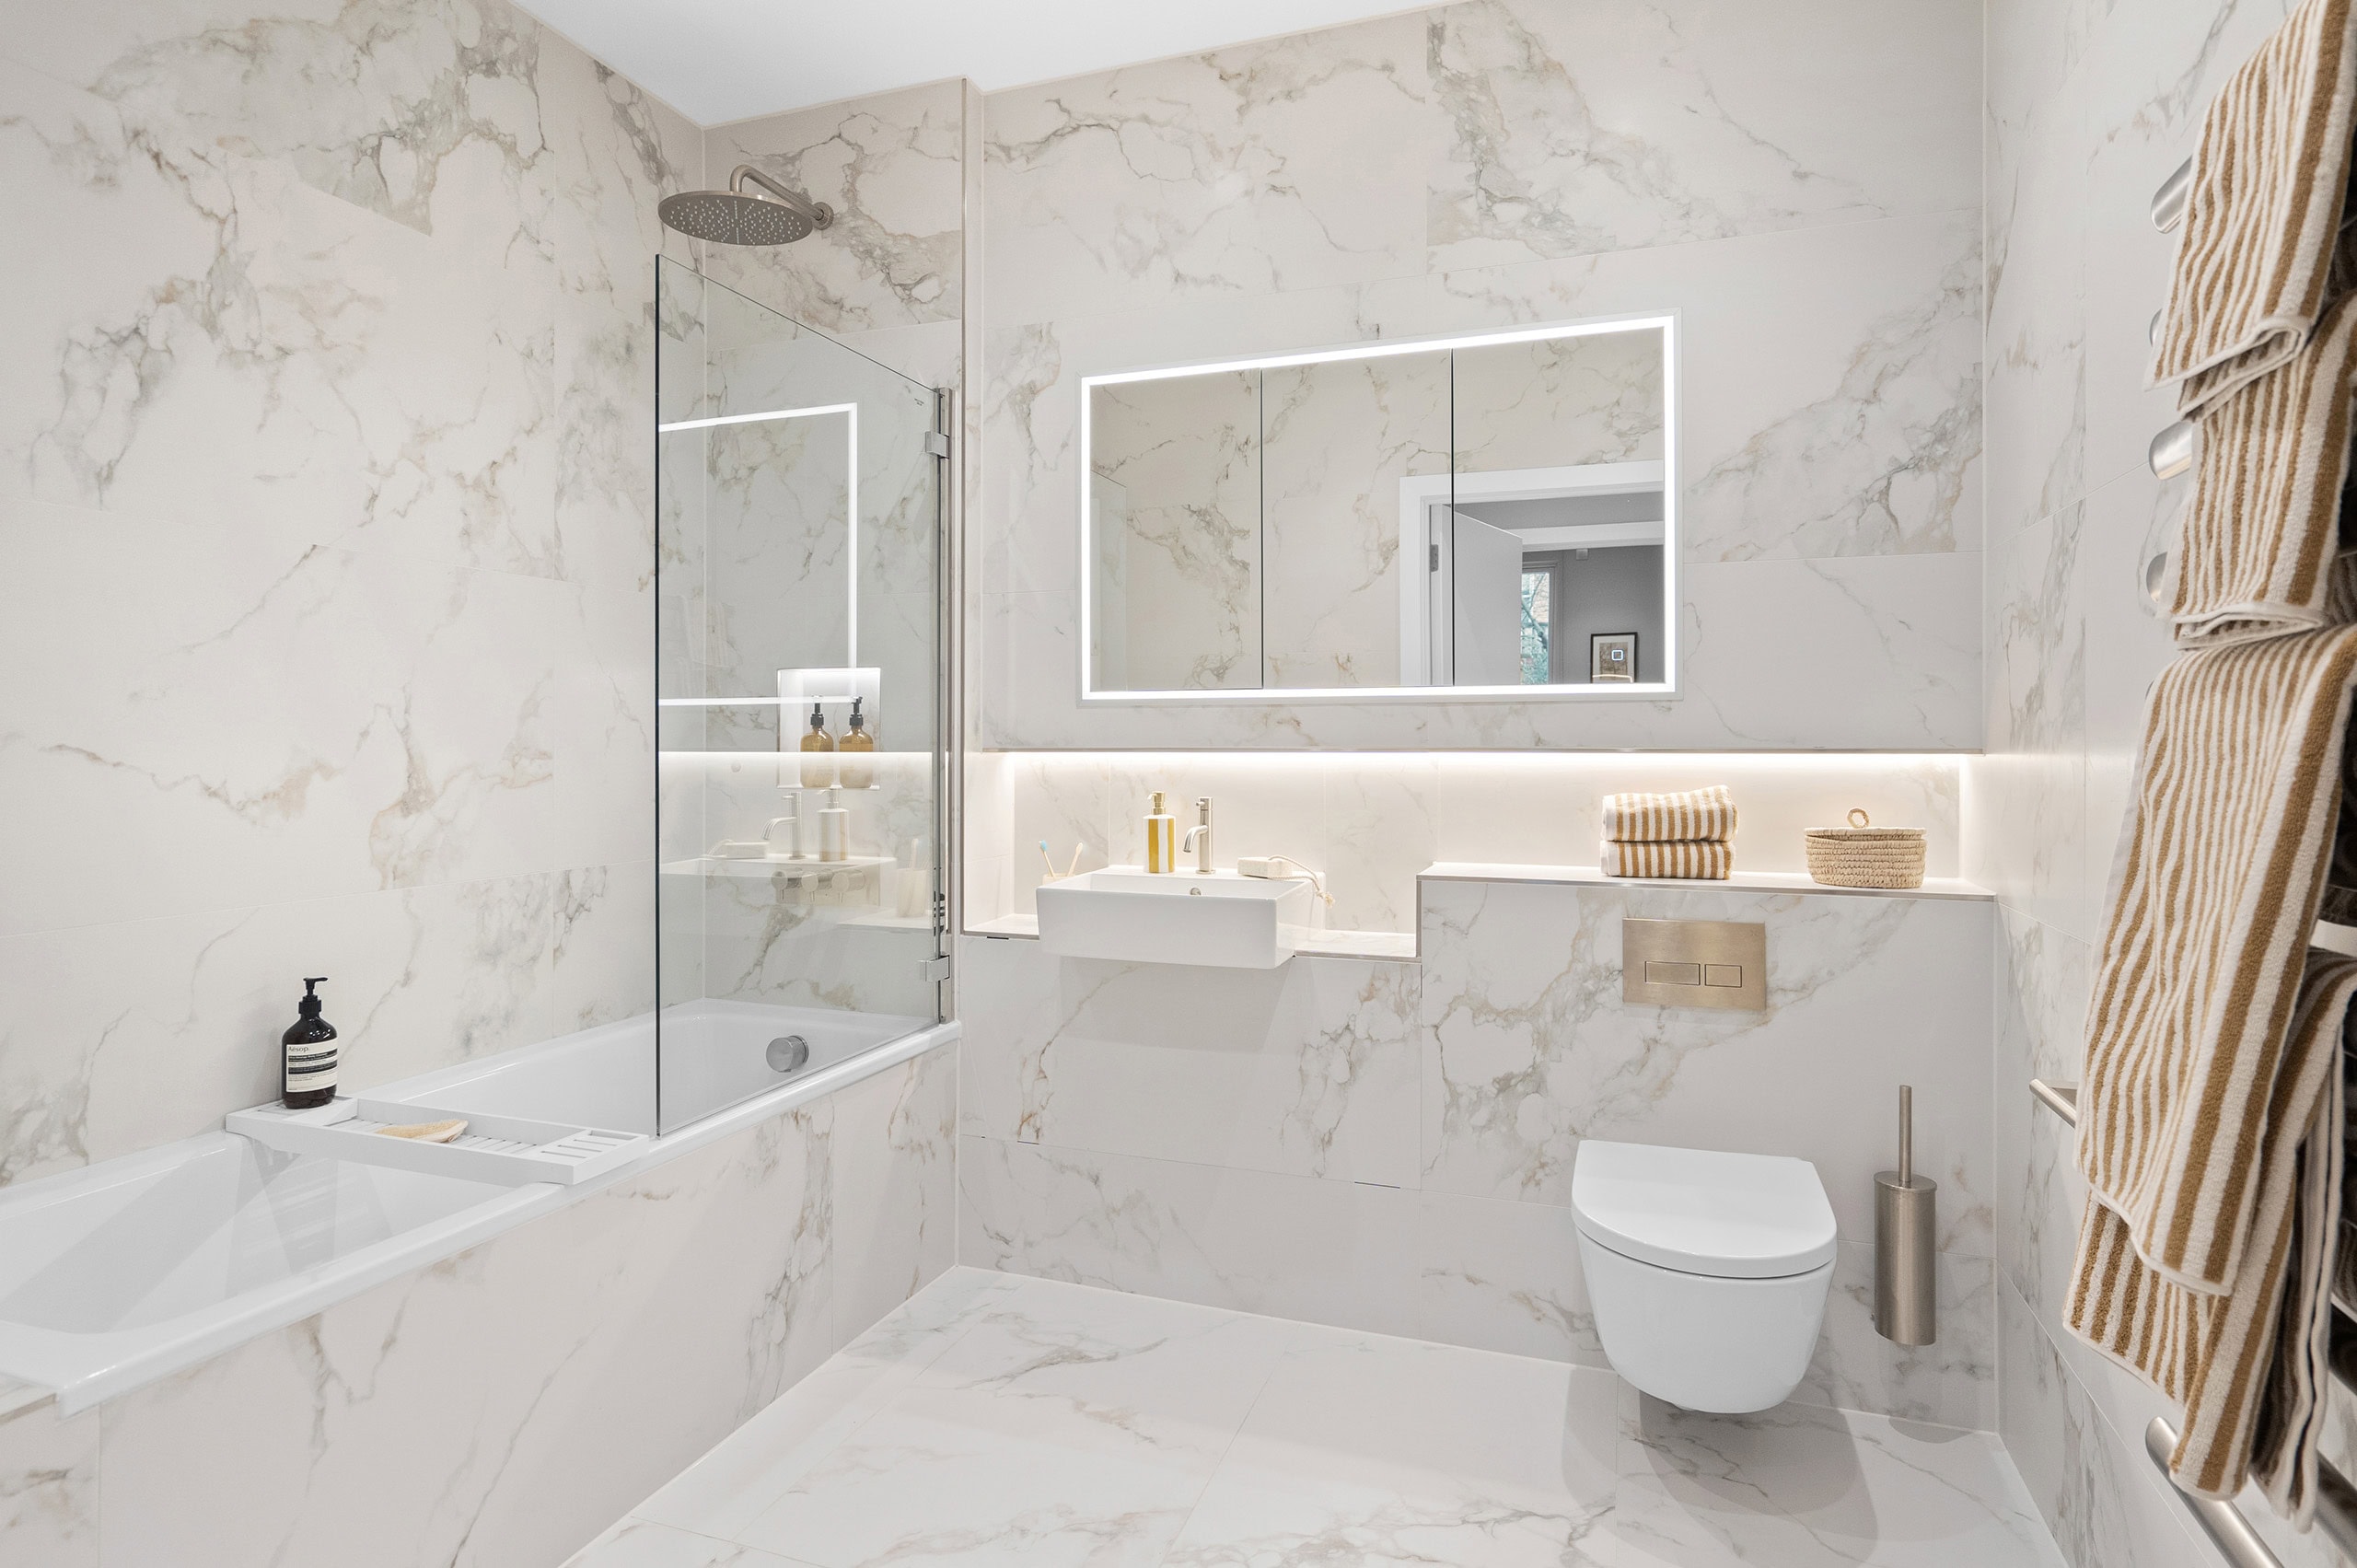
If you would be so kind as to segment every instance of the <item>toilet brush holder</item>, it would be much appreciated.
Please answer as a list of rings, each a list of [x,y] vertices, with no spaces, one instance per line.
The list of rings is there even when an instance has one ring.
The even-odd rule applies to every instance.
[[[1926,1346],[1936,1340],[1936,1182],[1912,1171],[1911,1086],[1901,1086],[1898,1169],[1875,1175],[1875,1329],[1885,1338],[1905,1346]]]

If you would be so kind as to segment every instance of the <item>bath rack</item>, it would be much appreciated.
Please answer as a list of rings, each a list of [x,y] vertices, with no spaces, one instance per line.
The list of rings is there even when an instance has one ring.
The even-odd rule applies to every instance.
[[[324,1106],[297,1111],[272,1103],[229,1114],[225,1129],[282,1154],[318,1156],[433,1175],[510,1185],[546,1181],[570,1186],[636,1157],[652,1141],[644,1134],[506,1116],[493,1116],[401,1101],[340,1098]],[[448,1144],[383,1135],[381,1128],[464,1119],[465,1130]]]
[[[2258,1536],[2246,1516],[2233,1504],[2193,1496],[2177,1489],[2171,1480],[2170,1489],[2183,1502],[2233,1568],[2283,1568],[2280,1559]],[[2357,1488],[2334,1465],[2320,1461],[2315,1518],[2326,1536],[2343,1554],[2357,1559]],[[2334,1302],[2328,1358],[2336,1380],[2357,1389],[2357,1323],[2340,1302]],[[2076,1086],[2055,1086],[2033,1077],[2028,1083],[2033,1098],[2074,1129],[2078,1123]],[[2144,1442],[2149,1458],[2168,1481],[2168,1463],[2177,1441],[2177,1432],[2165,1418],[2155,1416],[2145,1428]]]

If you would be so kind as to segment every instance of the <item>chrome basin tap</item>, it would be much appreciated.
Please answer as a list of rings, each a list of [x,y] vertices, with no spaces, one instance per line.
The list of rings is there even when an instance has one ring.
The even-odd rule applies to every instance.
[[[1199,823],[1188,829],[1181,842],[1181,854],[1191,850],[1196,855],[1196,869],[1199,875],[1211,875],[1213,869],[1212,835],[1213,798],[1207,796],[1197,798],[1196,803],[1199,814]]]

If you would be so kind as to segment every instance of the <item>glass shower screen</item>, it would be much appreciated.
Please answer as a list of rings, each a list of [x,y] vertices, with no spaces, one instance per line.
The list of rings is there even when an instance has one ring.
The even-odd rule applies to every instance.
[[[668,258],[657,267],[658,1108],[664,1132],[937,1021],[943,820],[941,483],[935,392]]]

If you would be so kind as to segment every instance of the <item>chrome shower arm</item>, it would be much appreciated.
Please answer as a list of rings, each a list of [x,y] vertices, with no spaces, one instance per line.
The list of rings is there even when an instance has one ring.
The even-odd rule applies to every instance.
[[[731,173],[729,186],[730,192],[741,194],[747,182],[758,185],[771,197],[808,219],[814,228],[824,229],[830,226],[834,214],[830,205],[813,200],[783,185],[750,164],[739,164]]]

